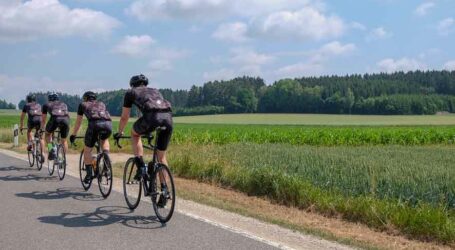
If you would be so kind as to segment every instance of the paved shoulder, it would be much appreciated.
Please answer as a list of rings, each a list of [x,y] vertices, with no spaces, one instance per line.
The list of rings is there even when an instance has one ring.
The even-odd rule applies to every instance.
[[[149,203],[142,203],[136,211],[131,211],[125,207],[123,195],[114,191],[109,198],[105,200],[98,194],[98,190],[93,188],[88,192],[84,192],[78,179],[68,176],[62,182],[54,177],[49,177],[45,165],[41,171],[28,167],[28,163],[5,155],[0,153],[0,245],[2,249],[145,249],[155,248],[167,249],[275,249],[272,246],[232,232],[177,213],[166,226],[162,226],[153,215],[153,210]]]

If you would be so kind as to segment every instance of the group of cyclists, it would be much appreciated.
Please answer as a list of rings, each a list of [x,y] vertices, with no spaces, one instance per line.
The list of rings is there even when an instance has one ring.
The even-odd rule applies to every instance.
[[[164,99],[162,95],[157,89],[148,87],[148,78],[142,74],[133,76],[130,80],[130,88],[125,95],[118,130],[113,136],[116,141],[124,135],[124,130],[130,117],[130,112],[133,105],[137,107],[142,115],[134,124],[131,133],[131,141],[134,154],[134,162],[137,167],[134,179],[139,180],[146,167],[143,157],[143,148],[141,136],[149,134],[157,127],[163,128],[157,136],[156,141],[156,151],[157,161],[167,166],[166,151],[172,135],[173,127],[171,103]],[[41,148],[47,148],[48,154],[47,160],[54,160],[56,156],[52,143],[52,137],[57,128],[60,132],[61,140],[66,152],[68,148],[67,138],[70,131],[70,118],[67,105],[61,101],[56,93],[50,93],[48,97],[48,102],[42,106],[36,101],[36,96],[30,93],[26,98],[26,103],[22,110],[20,121],[20,129],[23,130],[25,116],[28,115],[27,130],[28,145],[27,150],[32,150],[33,129],[37,133],[45,133],[44,139],[40,140]],[[75,124],[69,141],[73,144],[80,129],[84,114],[88,121],[88,125],[84,139],[84,160],[86,172],[84,182],[89,183],[94,178],[92,150],[99,137],[101,141],[101,148],[105,153],[109,153],[110,147],[108,139],[112,133],[112,120],[105,104],[97,99],[97,94],[91,91],[83,93],[82,101],[79,105]],[[40,156],[42,164],[45,159],[44,155]],[[47,122],[48,113],[50,117]]]

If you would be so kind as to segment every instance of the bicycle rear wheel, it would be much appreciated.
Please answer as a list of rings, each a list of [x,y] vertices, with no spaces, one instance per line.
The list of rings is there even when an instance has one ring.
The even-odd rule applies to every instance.
[[[158,165],[152,177],[152,190],[151,196],[153,207],[157,217],[161,223],[165,223],[169,221],[173,214],[175,206],[175,190],[173,178],[171,173],[169,169],[166,165],[157,163]]]
[[[107,198],[111,192],[112,188],[112,183],[113,179],[112,174],[112,168],[110,159],[108,154],[104,153],[102,153],[98,158],[97,162],[98,170],[98,183],[99,189],[101,193],[104,198]]]
[[[85,183],[84,181],[86,172],[86,168],[84,160],[84,151],[83,149],[80,155],[79,166],[79,171],[81,184],[84,190],[86,191],[91,187],[92,181],[91,179],[89,183]]]
[[[65,176],[66,172],[66,153],[63,145],[59,145],[57,149],[57,161],[56,163],[58,175],[60,180],[63,180]]]
[[[125,200],[127,204],[130,209],[136,209],[139,204],[141,198],[142,188],[142,180],[140,181],[133,180],[136,172],[137,167],[134,161],[134,158],[130,158],[126,163],[124,168],[123,181],[123,188]]]
[[[43,152],[42,148],[41,143],[38,142],[35,146],[36,147],[35,154],[35,158],[37,166],[37,168],[39,171],[43,168],[42,167],[44,161],[42,153]]]
[[[47,161],[48,165],[48,172],[50,176],[52,176],[54,172],[55,166],[55,160],[49,160]]]
[[[31,149],[33,150],[28,151],[30,150],[27,150],[28,156],[29,166],[32,167],[33,167],[35,161],[34,150],[36,149]]]

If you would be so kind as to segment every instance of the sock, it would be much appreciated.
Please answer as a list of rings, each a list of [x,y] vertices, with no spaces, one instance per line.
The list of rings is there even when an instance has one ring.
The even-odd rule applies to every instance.
[[[91,164],[86,164],[86,171],[88,176],[89,174],[92,175],[93,165]]]
[[[135,162],[138,167],[141,168],[145,166],[145,164],[142,156],[136,156],[135,158]]]
[[[110,151],[108,150],[103,150],[103,153],[108,154],[109,154]]]

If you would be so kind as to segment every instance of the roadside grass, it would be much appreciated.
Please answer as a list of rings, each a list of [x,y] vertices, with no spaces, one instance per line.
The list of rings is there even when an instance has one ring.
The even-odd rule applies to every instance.
[[[383,231],[403,234],[415,239],[448,243],[455,242],[455,226],[454,213],[449,204],[447,198],[453,196],[455,184],[451,179],[455,177],[449,167],[436,165],[442,162],[448,162],[453,156],[444,157],[445,153],[449,153],[453,149],[448,149],[444,152],[436,154],[442,148],[374,147],[370,149],[354,147],[341,149],[337,148],[314,148],[296,147],[293,152],[289,145],[239,145],[209,146],[179,145],[172,148],[169,158],[173,170],[178,176],[235,189],[250,195],[268,198],[280,204],[317,212],[327,216],[341,218],[351,221],[360,222]],[[439,196],[441,200],[428,200],[425,196],[426,192],[433,193],[434,197]],[[382,158],[387,159],[392,163],[390,168],[383,168]],[[357,154],[366,151],[371,153],[356,160]],[[297,158],[291,158],[297,150],[302,150]],[[393,164],[401,155],[406,158],[394,165]],[[355,165],[346,165],[346,159]],[[332,163],[324,168],[325,163]],[[328,150],[333,152],[324,154]]]

